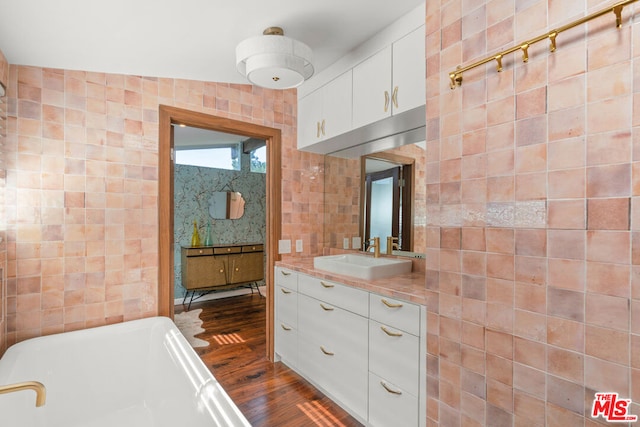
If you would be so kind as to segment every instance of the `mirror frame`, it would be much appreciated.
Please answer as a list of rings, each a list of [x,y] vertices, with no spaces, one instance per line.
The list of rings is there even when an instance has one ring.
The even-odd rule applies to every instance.
[[[274,352],[273,325],[274,303],[273,281],[275,261],[280,259],[277,246],[281,230],[281,133],[279,129],[165,105],[159,105],[158,187],[158,273],[157,306],[158,315],[174,318],[174,281],[173,248],[174,212],[173,205],[174,183],[174,144],[172,123],[252,137],[265,140],[267,149],[266,204],[266,240],[265,245],[266,255],[265,280],[267,288],[266,293],[266,341],[267,359],[272,361]]]

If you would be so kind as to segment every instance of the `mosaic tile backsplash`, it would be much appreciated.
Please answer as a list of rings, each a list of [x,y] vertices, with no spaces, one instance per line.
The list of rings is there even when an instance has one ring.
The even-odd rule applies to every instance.
[[[207,222],[211,223],[211,231],[214,244],[224,243],[265,242],[266,236],[266,174],[249,171],[249,155],[243,154],[240,171],[209,168],[181,165],[176,165],[174,175],[174,245],[175,299],[182,298],[185,293],[181,280],[181,246],[190,246],[193,229],[193,220],[197,221],[201,242],[204,242]],[[233,191],[241,193],[245,203],[245,213],[240,219],[212,219],[209,213],[209,199],[214,191]]]

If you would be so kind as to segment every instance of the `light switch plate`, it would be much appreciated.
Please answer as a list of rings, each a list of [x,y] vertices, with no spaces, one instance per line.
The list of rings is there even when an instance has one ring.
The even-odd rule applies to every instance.
[[[343,249],[349,249],[349,238],[344,238],[343,241]]]
[[[296,241],[296,252],[302,252],[303,250],[303,240],[299,239],[297,240]]]
[[[361,238],[358,236],[352,238],[352,248],[355,249],[362,249],[362,245]]]
[[[279,240],[278,243],[278,253],[281,254],[291,253],[291,240]]]

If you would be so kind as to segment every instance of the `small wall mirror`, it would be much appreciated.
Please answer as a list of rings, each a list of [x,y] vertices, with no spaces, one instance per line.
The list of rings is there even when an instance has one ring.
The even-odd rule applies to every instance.
[[[212,219],[238,219],[242,217],[244,213],[245,200],[243,198],[240,192],[227,191],[223,192],[219,191],[220,192],[213,192],[209,200],[209,213]]]

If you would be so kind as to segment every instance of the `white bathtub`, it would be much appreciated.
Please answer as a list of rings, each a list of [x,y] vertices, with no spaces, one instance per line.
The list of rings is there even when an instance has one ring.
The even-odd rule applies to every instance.
[[[0,385],[26,381],[39,381],[46,386],[46,404],[38,409],[35,405],[36,393],[29,390],[0,395],[0,427],[80,427],[213,426],[246,426],[250,425],[170,319],[162,317],[156,317],[96,328],[31,339],[11,346],[0,360]]]

